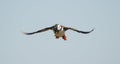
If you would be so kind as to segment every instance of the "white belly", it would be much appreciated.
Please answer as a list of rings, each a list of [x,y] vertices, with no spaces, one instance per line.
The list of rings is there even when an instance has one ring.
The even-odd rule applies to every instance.
[[[64,31],[59,31],[61,32],[55,33],[55,36],[57,36],[61,37],[65,35]]]

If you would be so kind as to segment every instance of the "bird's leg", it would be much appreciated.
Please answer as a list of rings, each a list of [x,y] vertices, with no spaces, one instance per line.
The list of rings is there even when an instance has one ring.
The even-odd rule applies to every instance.
[[[65,35],[61,37],[64,39],[65,40],[67,40],[67,39]]]

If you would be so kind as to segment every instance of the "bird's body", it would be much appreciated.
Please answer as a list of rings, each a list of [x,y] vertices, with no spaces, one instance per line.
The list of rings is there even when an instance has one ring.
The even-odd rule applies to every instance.
[[[65,32],[64,31],[61,31],[54,33],[56,37],[57,36],[61,37],[65,35]]]
[[[95,29],[93,29],[90,31],[80,31],[76,29],[70,27],[66,27],[59,24],[55,24],[54,26],[49,27],[39,30],[35,32],[27,33],[25,33],[23,34],[30,35],[37,33],[42,32],[49,30],[53,30],[54,33],[56,38],[57,39],[61,37],[65,40],[67,40],[65,33],[65,30],[66,32],[69,28],[70,29],[79,33],[87,34],[93,31]]]

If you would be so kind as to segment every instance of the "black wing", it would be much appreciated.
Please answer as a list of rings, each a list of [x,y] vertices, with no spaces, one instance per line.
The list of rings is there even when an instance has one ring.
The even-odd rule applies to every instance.
[[[53,27],[48,27],[43,29],[33,32],[29,33],[25,33],[23,34],[30,35],[37,33],[42,32],[49,30],[52,30]]]
[[[69,29],[75,31],[79,33],[87,34],[93,31],[95,29],[93,29],[90,31],[82,31],[69,27],[64,27],[64,29],[65,31]]]

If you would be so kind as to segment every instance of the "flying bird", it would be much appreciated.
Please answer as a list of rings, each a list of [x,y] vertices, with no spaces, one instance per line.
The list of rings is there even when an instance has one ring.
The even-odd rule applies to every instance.
[[[60,39],[58,38],[62,37],[62,39],[67,40],[67,38],[65,34],[65,31],[70,30],[71,30],[75,31],[79,33],[86,34],[90,33],[95,29],[93,29],[90,31],[81,31],[71,27],[66,27],[62,25],[58,24],[56,24],[53,26],[44,28],[40,30],[34,32],[28,33],[23,33],[27,35],[32,35],[38,33],[40,33],[45,31],[52,30],[53,31],[56,38],[56,39]]]

